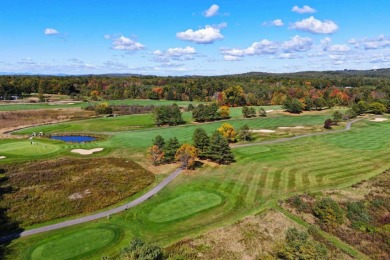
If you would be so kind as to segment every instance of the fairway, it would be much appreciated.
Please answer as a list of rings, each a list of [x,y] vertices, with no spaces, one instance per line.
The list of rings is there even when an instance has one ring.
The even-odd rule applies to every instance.
[[[116,242],[120,237],[120,230],[108,226],[104,227],[92,228],[74,232],[64,236],[62,236],[38,246],[32,251],[31,258],[32,260],[45,259],[59,260],[66,259],[81,258],[101,249],[107,247],[114,242]]]
[[[218,194],[201,191],[196,192],[189,192],[185,193],[178,197],[167,201],[159,205],[152,210],[149,215],[149,220],[156,222],[166,222],[189,216],[196,213],[213,207],[220,204],[222,202],[222,198]]]

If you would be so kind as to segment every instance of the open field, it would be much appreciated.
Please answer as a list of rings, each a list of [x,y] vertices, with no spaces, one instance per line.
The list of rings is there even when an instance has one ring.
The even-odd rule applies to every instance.
[[[92,212],[117,203],[148,187],[154,180],[154,175],[142,168],[137,164],[129,160],[114,158],[99,158],[97,159],[63,159],[43,161],[28,163],[9,164],[0,166],[5,179],[0,185],[1,189],[11,189],[11,192],[4,194],[0,204],[0,208],[7,208],[7,215],[12,222],[17,222],[23,227],[81,213]],[[4,227],[0,228],[4,231]]]
[[[351,131],[321,136],[308,137],[282,143],[239,148],[234,149],[237,162],[229,166],[218,166],[205,164],[202,168],[180,176],[176,179],[156,196],[135,208],[114,216],[109,220],[103,220],[93,223],[80,225],[76,228],[65,229],[16,240],[9,247],[19,253],[19,258],[28,258],[40,251],[39,247],[63,239],[65,234],[75,236],[81,230],[109,224],[126,233],[122,238],[113,244],[101,247],[99,251],[93,250],[83,253],[85,257],[98,257],[102,255],[113,255],[134,236],[167,245],[185,237],[191,237],[218,226],[230,224],[243,217],[265,209],[278,200],[303,192],[314,192],[328,188],[342,188],[376,175],[390,168],[389,158],[390,154],[390,141],[387,136],[390,131],[390,121],[374,122],[365,120],[355,123]],[[143,153],[155,135],[160,134],[166,138],[177,136],[180,142],[190,141],[193,130],[198,126],[182,126],[173,128],[162,128],[120,133],[104,141],[98,142],[98,146],[125,149],[134,152]],[[322,124],[325,116],[307,116],[279,116],[262,119],[242,120],[231,121],[236,127],[240,124],[247,123],[260,128],[276,128],[280,126],[312,125]],[[201,125],[209,132],[216,129],[220,122]],[[194,194],[207,196],[201,203],[195,200]],[[190,210],[183,201],[191,201],[196,206]],[[155,212],[156,207],[166,212],[160,216]],[[10,257],[18,258],[14,253]]]

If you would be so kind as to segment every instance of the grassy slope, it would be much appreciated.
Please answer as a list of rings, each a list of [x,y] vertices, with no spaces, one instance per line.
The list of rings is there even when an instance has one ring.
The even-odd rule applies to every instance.
[[[22,258],[28,256],[36,247],[57,239],[61,239],[64,235],[94,226],[102,227],[108,223],[129,233],[120,241],[114,245],[107,246],[105,254],[113,254],[129,240],[132,234],[148,240],[168,244],[186,236],[192,236],[210,228],[230,223],[238,219],[267,207],[273,201],[287,197],[299,192],[319,190],[334,187],[343,187],[378,174],[390,166],[388,160],[390,153],[390,141],[387,137],[390,127],[389,122],[373,123],[365,121],[356,125],[352,131],[326,136],[320,136],[300,139],[293,141],[271,145],[235,149],[237,163],[222,167],[205,166],[187,176],[182,175],[155,197],[143,204],[125,213],[114,216],[109,220],[102,220],[96,223],[90,223],[67,229],[52,232],[15,241],[13,245]],[[186,193],[203,191],[217,195],[224,200],[220,205],[178,219],[165,222],[155,222],[150,214],[153,209]],[[165,128],[121,133],[101,144],[113,147],[127,147],[132,150],[141,151],[150,144],[150,140],[157,134],[161,134],[165,137],[176,136],[182,141],[190,139],[194,126],[185,126],[178,128]],[[315,124],[323,121],[322,117],[291,117],[287,116],[244,121],[262,128],[293,125]],[[215,129],[216,124],[203,125],[209,131]],[[88,256],[97,258],[102,254],[91,251]],[[239,124],[244,120],[235,122]]]

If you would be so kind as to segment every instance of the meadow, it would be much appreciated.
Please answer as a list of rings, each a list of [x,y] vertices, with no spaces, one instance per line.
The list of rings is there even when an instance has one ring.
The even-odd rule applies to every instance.
[[[318,136],[307,137],[281,143],[238,148],[233,149],[237,162],[227,166],[217,166],[206,162],[202,167],[194,171],[189,171],[179,176],[156,196],[134,208],[106,219],[16,240],[9,246],[10,252],[8,259],[49,259],[52,253],[58,259],[64,259],[69,257],[81,259],[86,258],[98,259],[103,255],[114,255],[134,236],[166,246],[186,237],[193,237],[219,226],[229,225],[244,217],[274,207],[278,201],[303,192],[316,192],[329,188],[342,188],[379,174],[390,168],[390,141],[387,136],[390,131],[390,121],[378,122],[363,120],[354,124],[350,131]],[[105,147],[115,155],[141,158],[154,137],[159,134],[166,138],[176,136],[180,142],[191,142],[192,133],[198,124],[173,127],[153,128],[120,132],[104,140],[93,143],[77,145],[67,145],[63,152],[71,147]],[[252,128],[261,128],[276,129],[280,126],[321,126],[328,114],[295,116],[279,115],[246,120],[238,119],[228,120],[236,129],[246,123]],[[220,126],[221,122],[200,125],[210,133]],[[75,253],[69,256],[69,245],[67,241],[72,241]],[[83,233],[99,238],[91,239]],[[356,250],[345,245],[346,250]],[[111,124],[112,130],[116,129],[115,124]],[[127,151],[118,154],[114,151]]]

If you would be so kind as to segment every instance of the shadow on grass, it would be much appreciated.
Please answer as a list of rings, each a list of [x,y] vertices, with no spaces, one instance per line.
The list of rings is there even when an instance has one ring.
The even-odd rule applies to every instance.
[[[8,209],[0,206],[0,259],[5,259],[8,250],[7,247],[13,240],[19,237],[23,229],[19,227],[19,223],[15,222],[6,215]],[[13,190],[11,186],[4,185],[7,179],[7,177],[3,175],[6,173],[5,169],[0,168],[0,202],[3,198],[3,195],[7,193],[12,193]]]

